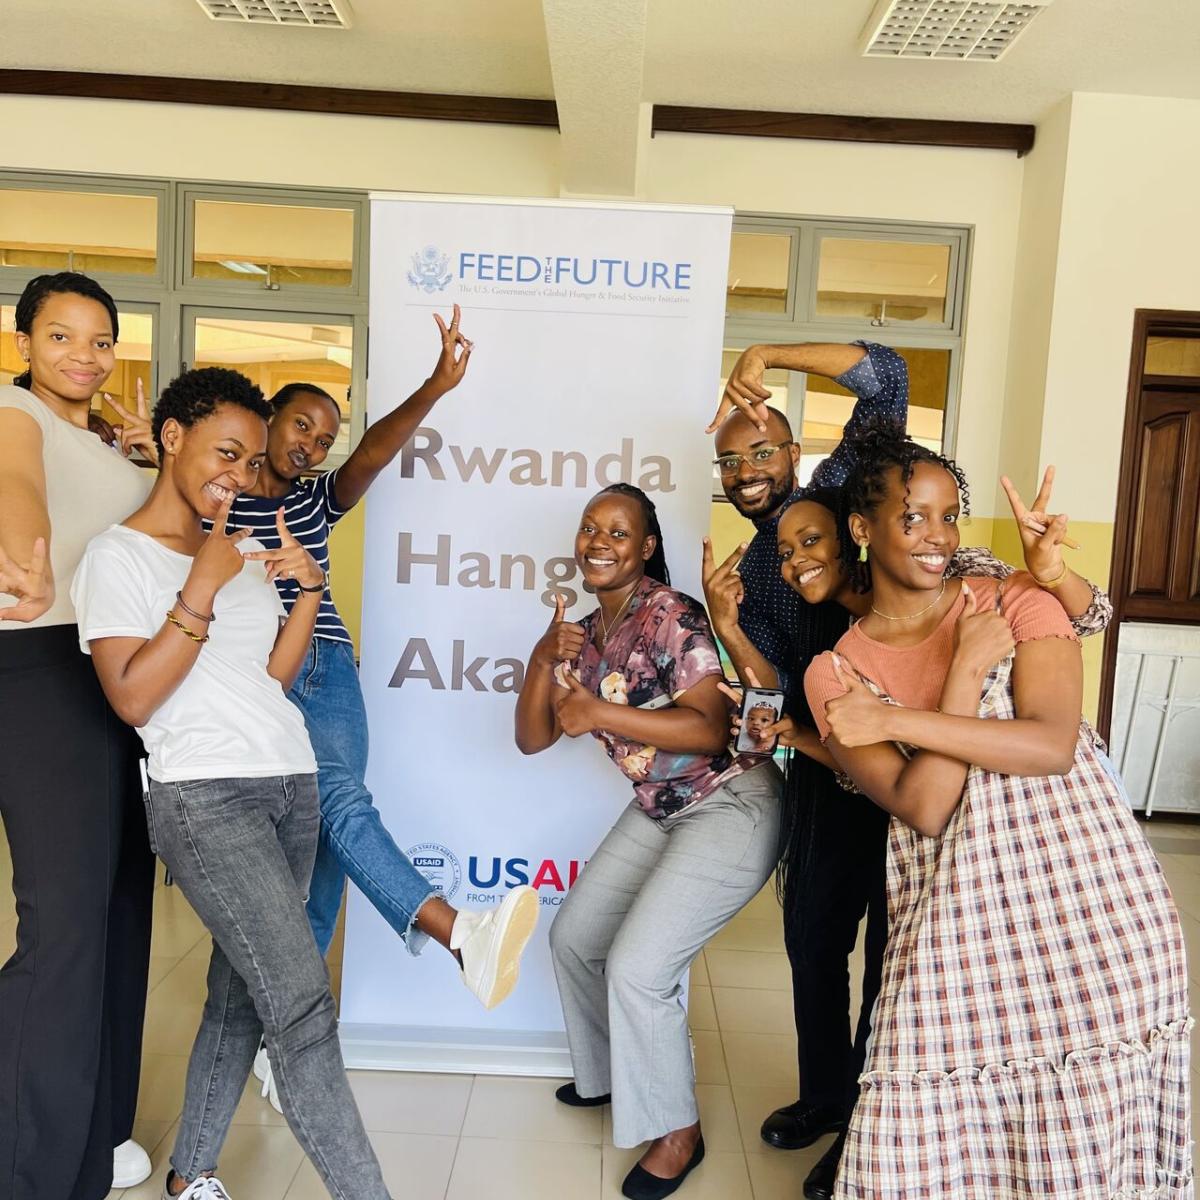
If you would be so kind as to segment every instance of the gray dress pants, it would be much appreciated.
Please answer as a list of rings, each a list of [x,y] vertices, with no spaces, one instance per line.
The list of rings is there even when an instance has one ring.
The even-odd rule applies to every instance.
[[[619,1147],[632,1147],[693,1123],[699,1118],[681,978],[707,941],[756,895],[775,868],[782,775],[770,760],[728,781],[708,796],[674,817],[655,821],[635,805],[625,810],[590,860],[558,912],[549,934],[577,1091],[585,1097],[612,1092],[613,1141]]]

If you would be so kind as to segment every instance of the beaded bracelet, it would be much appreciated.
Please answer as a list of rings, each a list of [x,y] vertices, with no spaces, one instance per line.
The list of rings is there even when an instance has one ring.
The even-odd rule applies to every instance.
[[[196,633],[176,617],[172,611],[167,611],[166,616],[168,621],[182,632],[191,640],[195,643],[201,645],[209,640],[209,634],[200,635]]]
[[[193,609],[183,600],[181,590],[177,594],[177,605],[188,615],[199,621],[210,623],[215,622],[215,613],[206,615],[198,612]]]

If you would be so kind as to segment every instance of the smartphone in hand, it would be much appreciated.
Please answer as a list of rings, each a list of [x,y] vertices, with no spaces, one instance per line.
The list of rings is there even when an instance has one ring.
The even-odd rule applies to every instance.
[[[774,735],[764,737],[764,731],[779,720],[782,712],[784,695],[779,689],[746,688],[743,696],[741,712],[741,724],[735,746],[737,752],[771,754],[776,748],[778,738]]]

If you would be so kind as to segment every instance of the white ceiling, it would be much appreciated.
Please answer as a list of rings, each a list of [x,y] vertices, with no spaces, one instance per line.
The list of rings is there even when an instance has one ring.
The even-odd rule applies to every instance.
[[[875,0],[647,0],[642,98],[661,103],[719,107],[1034,122],[1067,93],[1076,90],[1200,98],[1200,1],[1191,0],[1054,0],[999,64],[863,60],[857,45]],[[415,0],[352,0],[355,27],[347,31],[246,27],[209,21],[194,0],[4,0],[0,13],[0,66],[240,79],[367,88],[545,98],[555,94],[542,0],[459,0],[447,5]],[[602,0],[570,0],[580,19],[575,28],[581,40],[611,8]],[[577,62],[587,59],[588,45],[575,47]]]
[[[874,0],[452,0],[352,0],[353,28],[342,31],[211,22],[193,0],[0,0],[0,66],[339,86],[353,88],[557,99],[560,121],[563,190],[580,194],[632,195],[645,102],[727,108],[1035,123],[1070,91],[1086,91],[1200,98],[1200,0],[1053,0],[1000,63],[893,61],[861,58],[858,44]]]
[[[659,103],[770,110],[996,121],[1035,122],[1070,91],[1086,91],[1200,98],[1200,2],[1196,0],[1052,0],[999,63],[912,62],[865,59],[859,53],[859,38],[874,8],[874,0],[756,0],[740,3],[687,0],[651,0],[647,33],[646,98]]]
[[[352,0],[353,28],[340,30],[243,25],[210,20],[192,0],[0,0],[0,66],[260,81],[423,92],[530,97],[554,95],[541,0],[454,0],[451,4],[411,0]]]

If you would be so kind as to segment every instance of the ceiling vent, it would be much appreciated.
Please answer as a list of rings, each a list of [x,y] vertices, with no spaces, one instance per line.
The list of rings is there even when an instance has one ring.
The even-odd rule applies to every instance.
[[[205,14],[215,21],[235,23],[318,28],[347,28],[351,25],[348,0],[196,0]]]
[[[995,61],[1002,57],[1032,21],[1052,0],[1025,0],[1019,3],[983,2],[979,0],[879,0],[864,35],[863,52],[864,57],[974,61]]]

